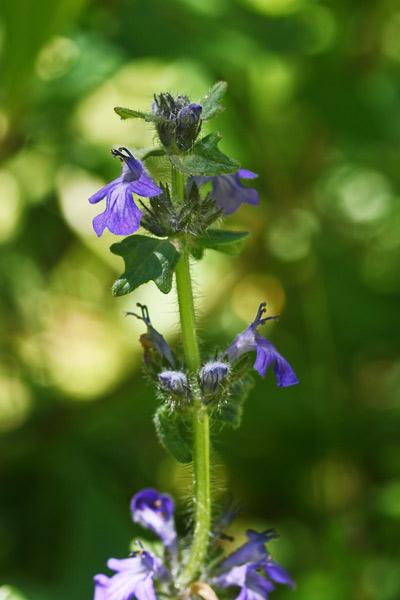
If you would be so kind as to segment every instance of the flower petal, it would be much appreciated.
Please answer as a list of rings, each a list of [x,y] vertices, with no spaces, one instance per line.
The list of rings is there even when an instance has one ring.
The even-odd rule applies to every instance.
[[[125,185],[121,184],[118,188],[114,188],[107,197],[106,206],[106,210],[93,219],[93,224],[96,234],[100,237],[107,226],[110,232],[116,235],[129,235],[134,233],[138,230],[142,213],[133,200],[132,194],[129,190],[131,184]],[[124,190],[120,189],[124,186]]]
[[[119,176],[118,178],[112,181],[102,188],[97,192],[89,198],[89,202],[93,204],[94,204],[100,201],[114,190],[122,181],[122,176]]]
[[[259,175],[249,170],[242,168],[238,171],[237,175],[241,178],[244,179],[248,179],[257,178],[258,176]]]
[[[177,549],[177,535],[175,530],[173,514],[174,512],[174,504],[172,498],[166,494],[161,494],[156,490],[152,488],[146,488],[134,496],[131,502],[131,508],[133,520],[141,525],[150,529],[156,533],[162,540],[165,546],[174,554]]]
[[[274,582],[282,584],[286,584],[293,589],[296,585],[286,570],[281,566],[275,562],[271,560],[269,560],[264,568],[266,573]]]
[[[261,376],[265,377],[266,369],[274,362],[274,372],[276,376],[276,383],[278,387],[286,387],[292,385],[297,384],[298,380],[291,366],[280,354],[271,342],[257,333],[255,337],[257,356],[256,360],[254,364],[254,369],[258,371]]]
[[[152,179],[143,171],[139,179],[130,183],[130,190],[138,195],[146,197],[151,197],[156,196],[162,194],[162,189],[158,187]]]

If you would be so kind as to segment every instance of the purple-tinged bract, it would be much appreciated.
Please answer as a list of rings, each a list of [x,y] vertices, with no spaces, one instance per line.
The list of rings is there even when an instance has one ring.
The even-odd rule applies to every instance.
[[[150,197],[158,195],[163,192],[149,176],[145,171],[142,163],[134,158],[125,147],[118,150],[111,150],[112,154],[120,159],[123,164],[122,174],[89,198],[89,202],[93,204],[97,203],[106,197],[106,210],[93,219],[93,227],[99,238],[106,227],[114,235],[129,235],[134,233],[138,230],[142,213],[133,200],[132,192],[144,197]]]
[[[188,384],[186,374],[179,371],[173,371],[170,370],[159,373],[158,378],[161,385],[166,391],[168,391],[177,396],[185,396],[188,391]]]
[[[242,185],[240,179],[250,179],[258,177],[257,174],[245,169],[240,169],[236,174],[225,174],[214,176],[195,176],[188,181],[195,181],[199,187],[212,179],[212,189],[210,196],[215,202],[217,210],[223,209],[223,215],[227,216],[237,211],[243,203],[259,206],[259,194],[257,190],[253,188],[248,188]]]
[[[146,488],[134,496],[131,502],[131,508],[133,521],[138,523],[156,533],[161,539],[164,545],[172,554],[176,554],[177,550],[177,535],[174,523],[174,503],[171,497],[166,494],[161,494],[156,490],[152,488]]]
[[[274,316],[265,318],[261,318],[265,311],[266,303],[261,303],[254,321],[246,330],[237,336],[232,344],[226,349],[221,358],[227,358],[232,365],[242,355],[251,351],[256,351],[257,355],[254,367],[262,377],[265,377],[266,370],[272,363],[274,372],[276,376],[276,383],[278,387],[286,387],[292,385],[297,384],[298,380],[290,364],[282,357],[274,346],[265,338],[259,334],[257,328],[268,320],[278,318]]]
[[[117,572],[111,577],[101,574],[94,576],[95,588],[94,600],[130,600],[135,597],[138,600],[157,600],[154,588],[154,578],[167,582],[171,581],[171,575],[160,559],[154,556],[150,552],[144,551],[140,551],[133,557],[121,560],[112,558],[108,560],[107,567]]]
[[[211,394],[215,393],[221,383],[225,378],[229,371],[229,366],[226,362],[218,361],[214,361],[206,363],[200,372],[200,376],[201,388],[204,393]]]

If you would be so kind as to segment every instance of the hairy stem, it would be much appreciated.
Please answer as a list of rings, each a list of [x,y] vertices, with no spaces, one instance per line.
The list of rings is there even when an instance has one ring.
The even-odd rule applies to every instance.
[[[193,455],[195,520],[192,545],[188,561],[179,579],[179,583],[185,585],[194,579],[200,569],[206,554],[208,545],[211,520],[210,460],[209,419],[207,410],[201,400],[199,393],[195,390],[193,396]],[[191,373],[196,373],[200,366],[200,359],[196,331],[195,313],[191,280],[188,247],[184,245],[183,254],[176,268],[176,283],[184,349],[187,367]],[[183,190],[183,184],[176,187]]]
[[[184,195],[184,178],[182,174],[178,170],[171,166],[172,172],[171,170],[172,177],[171,181],[172,187],[172,196],[175,206],[183,203]]]

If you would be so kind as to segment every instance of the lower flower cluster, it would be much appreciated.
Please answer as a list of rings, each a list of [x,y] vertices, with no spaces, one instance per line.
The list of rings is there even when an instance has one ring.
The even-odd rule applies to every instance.
[[[174,523],[174,502],[168,494],[160,494],[156,489],[148,488],[136,494],[132,500],[131,507],[133,520],[157,534],[160,538],[163,546],[162,556],[158,556],[142,547],[128,558],[119,560],[111,558],[106,565],[115,572],[111,577],[101,574],[94,576],[95,588],[94,600],[156,600],[162,596],[187,598],[191,593],[216,598],[221,589],[232,588],[232,596],[237,600],[267,600],[269,593],[273,591],[276,583],[294,587],[294,583],[286,570],[273,560],[266,548],[266,543],[278,536],[272,528],[261,533],[251,530],[247,530],[247,542],[225,558],[223,556],[203,566],[199,580],[191,583],[187,590],[179,578],[181,570],[180,566],[184,567],[183,553],[180,549]],[[224,513],[222,521],[225,527],[235,515],[234,511],[230,514]],[[216,533],[210,540],[210,545],[222,532],[221,524],[216,525]]]

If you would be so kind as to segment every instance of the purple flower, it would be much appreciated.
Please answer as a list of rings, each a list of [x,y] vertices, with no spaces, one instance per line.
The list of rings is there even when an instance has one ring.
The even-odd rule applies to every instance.
[[[258,177],[258,175],[246,169],[240,169],[236,174],[232,174],[212,176],[198,176],[190,178],[189,183],[194,180],[199,187],[212,179],[212,191],[209,196],[215,201],[217,209],[223,209],[223,215],[227,216],[235,212],[244,202],[253,205],[258,206],[259,202],[259,195],[257,189],[244,187],[239,179],[250,179]]]
[[[175,367],[175,362],[170,348],[161,334],[157,332],[151,324],[148,311],[147,306],[137,303],[137,306],[141,309],[142,315],[138,315],[132,312],[126,312],[126,315],[131,315],[143,321],[147,327],[147,333],[140,335],[140,341],[144,349],[144,360],[147,365],[150,365],[151,361],[151,353],[154,351],[159,355],[161,359],[165,358],[171,367]]]
[[[242,589],[235,600],[267,600],[269,592],[274,591],[274,585],[269,579],[276,583],[286,584],[293,588],[295,584],[285,569],[272,560],[265,547],[266,542],[277,537],[276,531],[269,529],[260,534],[253,530],[246,531],[248,542],[230,555],[220,565],[217,571],[217,576],[211,581],[215,586],[223,588],[231,586],[238,586]],[[265,575],[269,576],[268,580]]]
[[[255,320],[246,330],[237,336],[232,344],[226,349],[221,358],[227,358],[232,365],[242,355],[251,351],[257,351],[257,356],[254,365],[254,369],[258,371],[263,378],[268,367],[273,363],[273,369],[276,376],[276,382],[278,387],[286,387],[292,385],[297,384],[298,380],[290,364],[283,358],[272,344],[258,333],[257,328],[268,320],[278,318],[275,316],[261,318],[265,311],[266,302],[260,304]]]
[[[226,558],[221,564],[219,570],[226,571],[235,567],[248,563],[255,563],[268,557],[265,547],[265,544],[269,541],[278,537],[276,532],[273,528],[260,533],[250,529],[246,533],[248,540],[249,541],[240,547]]]
[[[150,488],[146,488],[134,496],[131,502],[131,508],[133,520],[156,533],[161,539],[164,545],[172,554],[176,554],[177,550],[177,534],[175,530],[174,519],[174,503],[171,497],[166,494],[160,494],[157,490]]]
[[[160,559],[145,551],[140,551],[133,557],[119,560],[111,558],[107,564],[108,567],[117,572],[110,578],[105,575],[99,574],[94,577],[95,585],[95,589],[94,600],[130,600],[135,597],[138,600],[156,600],[153,580],[156,578],[162,581],[167,582],[171,581],[171,575]]]
[[[106,210],[93,219],[93,227],[99,238],[106,227],[115,235],[129,235],[134,233],[138,230],[142,213],[133,200],[132,192],[147,198],[158,195],[163,192],[146,173],[141,162],[136,160],[126,148],[111,151],[114,156],[118,156],[123,164],[122,174],[89,198],[89,202],[94,204],[106,197]]]
[[[274,591],[274,585],[263,576],[255,572],[262,566],[258,563],[252,563],[234,567],[229,572],[219,576],[212,582],[218,587],[223,588],[233,586],[238,586],[242,589],[235,600],[267,600],[269,592]]]
[[[274,582],[287,585],[293,589],[296,585],[286,570],[280,565],[274,561],[273,561],[271,556],[268,556],[266,563],[263,566],[265,572]]]

